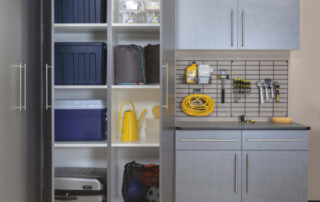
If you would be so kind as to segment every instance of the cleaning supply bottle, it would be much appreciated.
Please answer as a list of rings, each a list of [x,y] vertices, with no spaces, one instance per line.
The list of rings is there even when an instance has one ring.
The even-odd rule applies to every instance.
[[[195,78],[197,78],[197,70],[198,72],[197,66],[195,62],[194,62],[187,68],[186,73],[186,83],[189,84],[193,84],[197,83],[195,82]]]

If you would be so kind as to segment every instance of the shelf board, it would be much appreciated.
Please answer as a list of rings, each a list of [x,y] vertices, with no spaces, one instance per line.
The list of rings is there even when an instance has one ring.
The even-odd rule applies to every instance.
[[[57,85],[53,87],[55,88],[53,89],[107,89],[107,85]]]
[[[160,89],[160,85],[112,85],[112,89]]]
[[[120,33],[160,33],[160,24],[153,24],[143,23],[131,24],[117,23],[113,23],[112,25],[112,29],[117,32]]]
[[[106,140],[104,141],[91,141],[67,142],[55,142],[54,146],[57,148],[96,148],[107,147],[107,142]]]
[[[73,23],[75,24],[69,23],[64,23],[62,24],[54,24],[54,27],[55,33],[86,33],[103,32],[107,32],[107,25],[106,23],[92,24],[94,23],[83,24]]]
[[[135,147],[137,148],[142,147],[140,148],[147,147],[158,147],[160,146],[159,139],[153,138],[141,139],[137,141],[128,142],[124,142],[119,138],[113,138],[112,141],[112,147],[120,147],[124,148],[129,147]]]

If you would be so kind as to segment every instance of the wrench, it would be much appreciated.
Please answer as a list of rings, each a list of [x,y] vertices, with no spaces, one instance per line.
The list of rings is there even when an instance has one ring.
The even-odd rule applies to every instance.
[[[258,82],[257,85],[259,87],[260,91],[260,100],[261,104],[264,104],[263,90],[264,85],[262,83]]]

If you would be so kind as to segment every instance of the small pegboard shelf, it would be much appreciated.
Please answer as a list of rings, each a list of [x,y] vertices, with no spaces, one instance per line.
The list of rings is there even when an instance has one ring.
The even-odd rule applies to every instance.
[[[214,70],[211,76],[211,84],[185,84],[185,73],[186,69],[194,60],[177,60],[176,63],[176,121],[186,121],[186,119],[192,119],[195,117],[191,117],[183,113],[181,109],[181,103],[184,97],[193,93],[195,89],[200,89],[202,93],[211,96],[215,103],[215,110],[208,116],[200,118],[210,117],[215,118],[221,117],[222,118],[238,117],[244,115],[254,118],[263,117],[267,118],[276,116],[279,117],[288,117],[288,60],[195,60],[198,65],[210,65]],[[260,104],[260,98],[259,89],[256,84],[258,82],[265,83],[266,78],[272,79],[272,83],[276,80],[280,85],[280,101],[279,103],[272,99],[269,91],[269,101],[265,100],[265,104]],[[233,80],[235,78],[251,80],[251,93],[244,97],[237,103],[234,101],[233,84]],[[221,93],[222,83],[218,78],[221,69],[225,69],[230,78],[225,81],[225,103],[221,103]]]

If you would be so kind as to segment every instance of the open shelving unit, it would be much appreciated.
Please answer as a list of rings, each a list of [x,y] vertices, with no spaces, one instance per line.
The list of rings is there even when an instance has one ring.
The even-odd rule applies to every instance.
[[[160,131],[156,134],[149,134],[147,128],[147,120],[153,119],[152,110],[153,106],[160,105],[160,85],[114,85],[114,58],[113,51],[115,46],[122,45],[136,44],[143,47],[149,44],[160,44],[160,24],[149,24],[145,23],[133,24],[127,24],[119,23],[117,9],[119,0],[105,0],[108,2],[107,9],[107,22],[95,24],[71,24],[69,23],[52,25],[53,37],[53,46],[55,42],[103,42],[107,44],[107,52],[106,77],[107,83],[104,85],[53,85],[52,90],[53,100],[64,99],[102,99],[105,103],[108,110],[108,116],[106,132],[106,140],[101,141],[67,142],[53,142],[53,167],[107,167],[108,185],[106,193],[109,202],[122,202],[121,188],[123,176],[123,172],[125,164],[133,161],[144,164],[159,164]],[[130,99],[135,105],[137,119],[144,108],[148,110],[142,121],[139,131],[139,140],[132,142],[125,142],[121,141],[121,132],[118,131],[118,125],[119,111],[121,104]],[[132,108],[128,105],[126,105],[123,110],[124,111]],[[53,107],[54,112],[54,103],[52,103]]]

